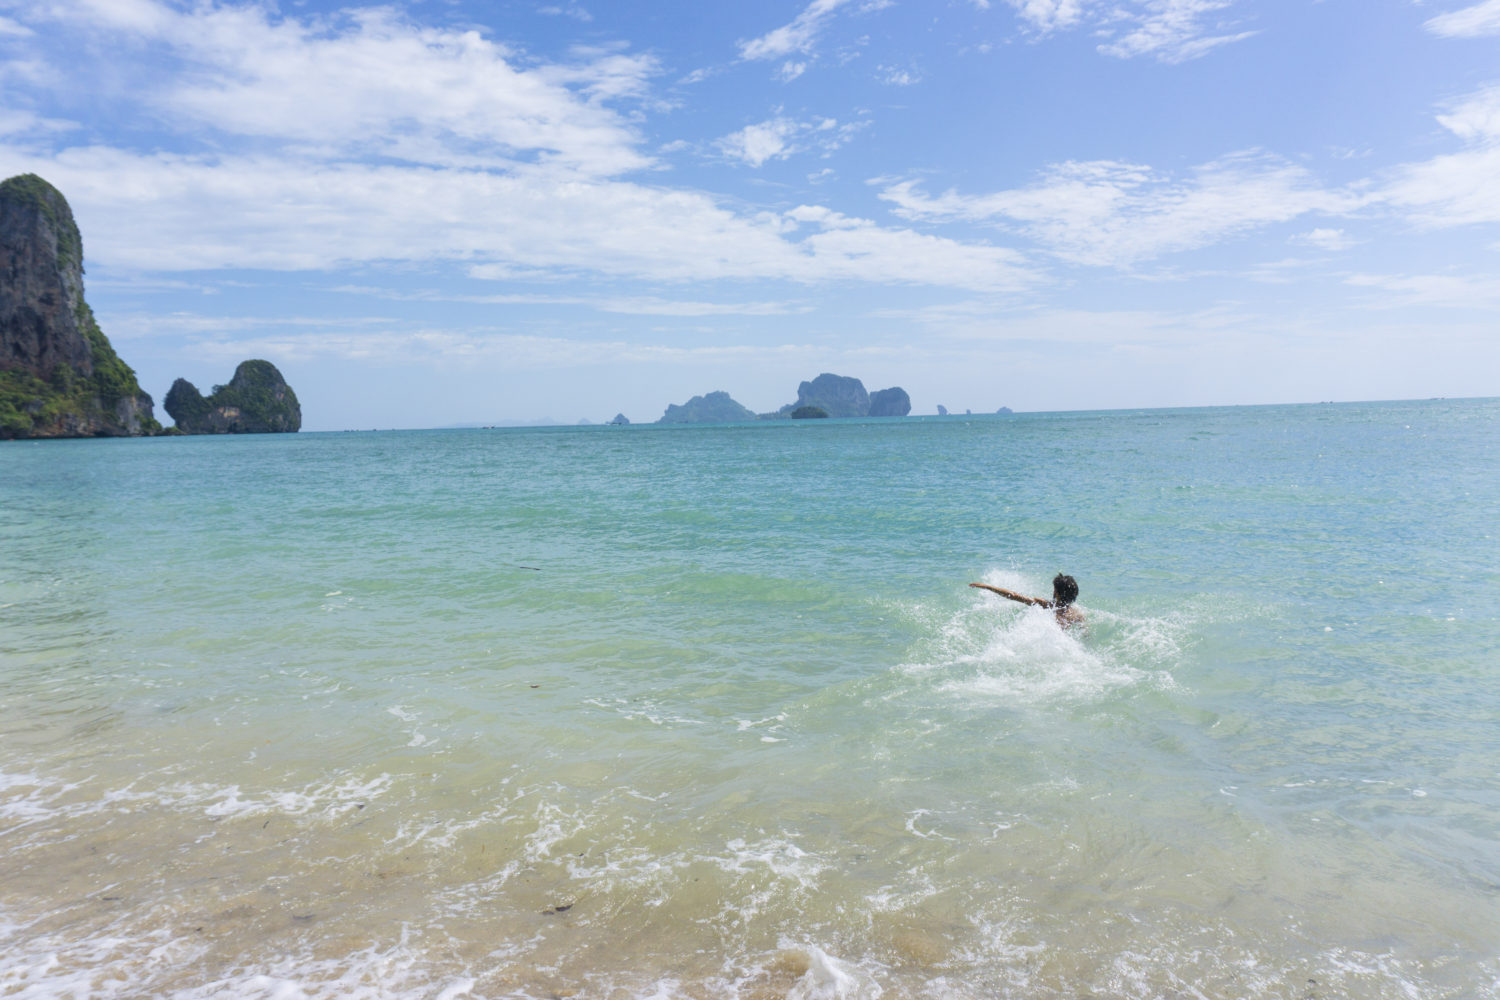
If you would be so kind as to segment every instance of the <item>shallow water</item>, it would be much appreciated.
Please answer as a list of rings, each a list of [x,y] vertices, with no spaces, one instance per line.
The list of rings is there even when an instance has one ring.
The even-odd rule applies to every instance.
[[[316,997],[1500,997],[1500,556],[1491,524],[1500,500],[1500,401],[1486,400],[669,428],[576,428],[20,443],[0,449],[0,992],[21,996]],[[965,586],[974,578],[1040,594],[1058,569],[1079,576],[1087,633]]]

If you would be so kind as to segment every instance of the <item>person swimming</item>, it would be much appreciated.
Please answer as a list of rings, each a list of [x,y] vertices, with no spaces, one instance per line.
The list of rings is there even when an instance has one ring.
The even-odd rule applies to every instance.
[[[1079,592],[1078,584],[1072,576],[1059,573],[1053,579],[1053,596],[1051,600],[1025,595],[1000,587],[978,582],[970,583],[970,587],[988,590],[1010,600],[1029,605],[1052,608],[1059,626],[1065,629],[1085,625],[1084,614],[1074,604]]]

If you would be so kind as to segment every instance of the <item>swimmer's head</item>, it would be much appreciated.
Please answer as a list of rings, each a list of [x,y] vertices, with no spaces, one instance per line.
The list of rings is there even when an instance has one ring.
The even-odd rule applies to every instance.
[[[1059,606],[1065,607],[1072,604],[1078,598],[1079,588],[1077,582],[1072,576],[1059,573],[1054,578],[1053,583],[1054,603]]]

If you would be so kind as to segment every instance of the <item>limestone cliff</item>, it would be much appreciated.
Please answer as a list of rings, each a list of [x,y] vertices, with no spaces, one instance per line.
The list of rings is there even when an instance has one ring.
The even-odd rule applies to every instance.
[[[98,325],[84,298],[81,236],[66,199],[52,185],[36,175],[26,174],[0,181],[0,438],[127,436],[160,432],[150,396],[140,390],[134,371],[119,358]]]
[[[206,399],[193,384],[182,378],[175,380],[162,403],[180,430],[189,434],[260,433],[282,433],[299,431],[301,422],[300,405],[295,394],[274,365],[265,360],[250,360],[240,363],[229,385],[215,386],[212,394]]]
[[[904,389],[896,387],[878,390],[870,395],[870,401],[868,415],[872,417],[905,417],[911,412],[910,398]]]
[[[823,372],[813,380],[800,383],[797,400],[784,406],[774,414],[766,414],[767,417],[787,417],[799,408],[812,407],[825,411],[830,417],[905,416],[910,413],[910,400],[905,390],[895,387],[868,393],[860,379]]]
[[[822,409],[831,417],[865,417],[869,410],[869,396],[862,382],[858,378],[822,373],[813,380],[800,383],[796,402],[783,407],[782,412],[788,414],[799,408],[810,406]]]

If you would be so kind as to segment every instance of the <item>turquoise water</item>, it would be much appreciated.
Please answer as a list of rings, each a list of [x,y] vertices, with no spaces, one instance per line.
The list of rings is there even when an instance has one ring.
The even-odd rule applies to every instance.
[[[1498,998],[1500,984],[1500,400],[1476,400],[671,428],[567,428],[11,443],[0,455],[0,994],[33,997],[1095,997]],[[966,586],[973,579],[1043,594],[1058,570],[1079,577],[1086,634]]]

